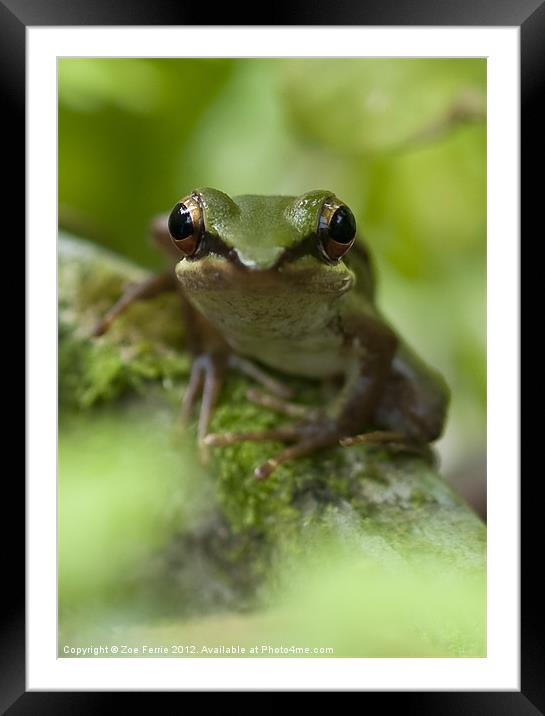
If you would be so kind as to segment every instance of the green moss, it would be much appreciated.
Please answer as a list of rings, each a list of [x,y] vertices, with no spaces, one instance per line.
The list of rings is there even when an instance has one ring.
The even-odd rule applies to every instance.
[[[143,393],[150,382],[159,382],[168,390],[176,388],[177,394],[181,395],[181,382],[188,375],[189,361],[183,350],[183,335],[179,312],[179,303],[175,294],[165,294],[151,301],[143,301],[135,304],[117,320],[107,334],[99,338],[92,338],[93,328],[118,298],[126,284],[143,279],[146,273],[104,251],[71,238],[61,237],[59,257],[59,397],[62,405],[86,409],[99,402],[109,401],[129,392]]]

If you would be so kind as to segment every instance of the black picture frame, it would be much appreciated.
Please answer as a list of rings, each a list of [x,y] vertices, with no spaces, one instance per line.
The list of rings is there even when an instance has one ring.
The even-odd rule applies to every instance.
[[[545,117],[539,103],[545,72],[545,1],[538,0],[388,0],[360,3],[315,1],[307,6],[297,2],[260,7],[260,18],[251,7],[238,12],[231,4],[213,11],[216,25],[317,25],[520,26],[521,54],[521,156],[522,181],[521,202],[521,229],[528,232],[543,204],[542,181],[536,182],[545,155],[542,135]],[[27,26],[124,25],[199,25],[203,19],[210,19],[210,7],[187,2],[134,0],[128,4],[120,0],[0,0],[0,78],[2,93],[3,145],[17,150],[4,154],[4,175],[11,177],[4,191],[5,204],[15,219],[11,243],[22,247],[22,217],[25,211],[25,30]],[[521,626],[521,692],[361,693],[366,700],[379,696],[399,702],[402,713],[465,714],[545,714],[545,647],[542,637],[540,574],[531,553],[531,545],[540,543],[540,520],[530,514],[532,506],[538,510],[537,479],[522,485]],[[61,692],[29,692],[25,691],[24,482],[12,471],[4,503],[18,520],[15,527],[5,522],[3,593],[7,601],[1,613],[2,638],[0,653],[0,710],[11,714],[74,713],[95,713],[108,704],[109,696],[103,693]],[[148,694],[139,694],[139,699],[147,699]]]

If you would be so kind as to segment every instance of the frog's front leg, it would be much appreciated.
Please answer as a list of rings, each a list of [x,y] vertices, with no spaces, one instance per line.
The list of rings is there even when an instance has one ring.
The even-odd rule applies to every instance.
[[[184,304],[184,320],[193,358],[189,382],[182,401],[180,417],[182,426],[187,424],[201,395],[197,434],[199,449],[202,459],[207,460],[206,446],[210,444],[206,439],[213,414],[223,384],[226,371],[230,369],[245,375],[266,388],[278,401],[284,400],[292,395],[292,389],[268,374],[253,362],[234,353],[218,331],[186,300]]]
[[[189,420],[194,406],[200,393],[201,399],[198,422],[197,435],[199,450],[202,460],[206,461],[207,455],[203,440],[208,431],[214,408],[217,402],[223,383],[227,357],[225,353],[205,352],[195,357],[192,363],[190,379],[182,401],[180,416],[180,425],[185,426]]]
[[[173,244],[168,233],[167,216],[161,215],[153,220],[150,227],[150,233],[152,241],[170,260],[171,268],[162,272],[150,275],[140,282],[131,284],[125,287],[120,297],[97,324],[92,331],[92,336],[97,337],[104,335],[110,328],[117,318],[123,314],[136,302],[154,298],[165,292],[179,291],[179,285],[174,272],[174,264],[180,257],[180,252]]]
[[[344,386],[334,404],[324,411],[308,410],[283,401],[270,399],[257,401],[281,412],[298,417],[297,410],[305,411],[304,421],[270,430],[238,433],[209,434],[204,439],[204,444],[212,446],[223,446],[243,441],[257,441],[276,440],[295,443],[254,470],[256,478],[265,479],[282,463],[311,454],[320,449],[338,445],[343,439],[356,434],[369,425],[390,371],[391,365],[397,346],[397,337],[383,322],[370,315],[362,315],[346,326],[350,333],[352,343],[349,351],[350,359]],[[375,431],[368,434],[365,442],[381,443],[402,441],[405,436],[393,431]]]
[[[193,359],[189,383],[183,398],[180,415],[181,424],[186,426],[201,393],[201,398],[197,434],[199,448],[202,457],[206,458],[206,446],[212,444],[206,439],[213,414],[224,380],[226,369],[233,369],[251,378],[268,388],[279,402],[292,394],[291,388],[276,380],[260,369],[257,365],[230,352],[227,346],[222,347],[215,343],[214,347],[208,349],[203,345]]]

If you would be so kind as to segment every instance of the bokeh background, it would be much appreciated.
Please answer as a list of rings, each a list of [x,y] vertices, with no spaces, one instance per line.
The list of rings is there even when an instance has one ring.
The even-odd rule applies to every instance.
[[[446,434],[438,444],[444,474],[483,516],[485,512],[486,372],[486,60],[476,59],[101,59],[59,59],[59,227],[116,252],[149,270],[164,267],[164,259],[149,241],[148,226],[152,216],[170,210],[177,200],[197,186],[213,186],[229,194],[300,194],[314,188],[330,188],[350,206],[377,262],[380,307],[411,345],[445,375],[453,394]],[[133,484],[128,470],[119,490],[106,499],[100,485],[87,477],[123,469],[104,447],[105,438],[130,439],[116,420],[109,421],[93,437],[72,413],[69,430],[61,431],[63,468],[62,496],[65,519],[61,541],[65,601],[86,599],[91,603],[101,593],[114,594],[118,562],[142,529],[151,545],[163,539],[148,520],[150,506],[164,498],[170,483],[143,484],[128,519],[117,519]],[[87,557],[83,568],[81,556],[85,550],[112,549],[112,565]],[[172,476],[172,465],[154,466],[155,473]],[[139,458],[153,465],[158,453],[152,450]],[[76,528],[86,520],[91,520],[84,534]]]

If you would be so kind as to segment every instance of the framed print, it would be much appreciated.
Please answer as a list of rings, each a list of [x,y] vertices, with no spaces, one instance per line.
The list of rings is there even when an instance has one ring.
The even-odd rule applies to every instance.
[[[8,653],[3,705],[13,712],[82,707],[83,691],[324,691],[401,692],[421,710],[527,713],[544,709],[531,582],[535,572],[520,557],[519,381],[519,219],[538,203],[520,194],[520,137],[527,166],[536,159],[534,145],[545,12],[543,6],[427,8],[425,4],[355,11],[341,5],[335,19],[296,8],[283,24],[200,26],[200,8],[182,10],[136,3],[131,17],[111,6],[4,2],[2,27],[6,93],[20,146],[26,85],[27,476],[26,481],[26,600],[9,613],[4,632]],[[525,543],[537,522],[522,522]]]

